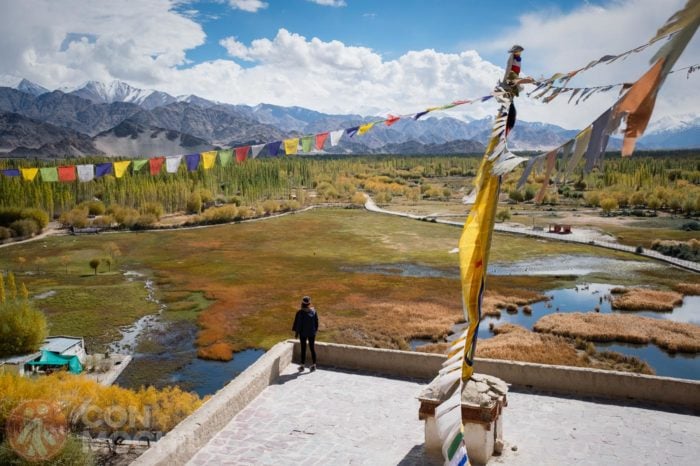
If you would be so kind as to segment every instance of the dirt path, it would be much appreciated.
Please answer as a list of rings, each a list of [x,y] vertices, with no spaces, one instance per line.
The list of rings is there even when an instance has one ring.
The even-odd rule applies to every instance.
[[[600,234],[594,230],[583,231],[579,234],[562,235],[544,231],[534,230],[525,226],[515,226],[515,224],[497,224],[493,227],[495,231],[549,239],[553,240],[585,244],[632,253],[671,264],[695,272],[700,272],[700,263],[682,260],[661,254],[655,251],[646,249],[642,253],[637,253],[634,247],[620,244],[603,238],[596,238],[593,233]],[[371,197],[365,193],[366,198],[365,207],[368,211],[420,220],[431,219],[439,223],[462,227],[464,223],[435,218],[428,215],[416,215],[403,212],[391,211],[378,207]]]
[[[13,245],[22,244],[29,242],[36,241],[51,236],[55,236],[64,235],[68,233],[61,229],[58,222],[50,222],[44,230],[39,234],[27,239],[0,244],[0,248],[8,247]]]

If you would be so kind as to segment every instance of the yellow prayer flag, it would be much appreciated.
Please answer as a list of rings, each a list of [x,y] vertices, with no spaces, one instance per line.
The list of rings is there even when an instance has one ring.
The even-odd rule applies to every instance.
[[[114,173],[116,178],[122,178],[125,173],[127,169],[131,162],[132,161],[121,161],[119,162],[115,162],[113,163],[114,169]]]
[[[206,170],[210,169],[214,166],[216,159],[217,155],[217,151],[208,151],[206,152],[201,152],[203,170],[204,169]]]
[[[20,168],[23,180],[28,181],[33,181],[36,177],[38,173],[39,169],[37,168]]]
[[[292,155],[297,154],[298,149],[299,139],[297,138],[291,138],[293,139],[288,139],[284,140],[284,147],[286,155]]]
[[[368,123],[360,126],[358,130],[358,134],[361,135],[365,134],[367,132],[373,127],[375,123],[373,121],[372,123]]]

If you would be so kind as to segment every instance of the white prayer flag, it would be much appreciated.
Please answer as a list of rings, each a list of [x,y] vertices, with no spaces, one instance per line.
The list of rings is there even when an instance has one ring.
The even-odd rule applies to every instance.
[[[336,146],[339,142],[344,133],[345,130],[338,130],[330,133],[330,138],[331,146]]]
[[[86,164],[84,165],[77,165],[77,171],[78,179],[82,182],[86,182],[90,181],[94,179],[94,164]]]
[[[166,157],[166,172],[169,173],[177,173],[179,167],[182,160],[183,155],[179,155],[177,156],[172,156]]]

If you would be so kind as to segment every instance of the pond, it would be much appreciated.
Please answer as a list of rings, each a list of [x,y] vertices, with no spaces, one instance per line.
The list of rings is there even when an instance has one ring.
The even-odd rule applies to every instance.
[[[171,375],[169,382],[187,391],[193,391],[203,397],[214,393],[226,385],[261,357],[266,351],[258,349],[249,349],[234,354],[233,359],[226,362],[206,360],[195,358],[179,370]]]
[[[522,307],[514,314],[501,309],[501,318],[485,317],[479,325],[478,339],[487,339],[493,337],[488,324],[499,325],[505,323],[513,323],[531,330],[536,322],[542,317],[554,312],[592,312],[597,306],[600,313],[629,313],[633,315],[691,323],[700,325],[700,296],[685,296],[682,306],[675,308],[672,312],[636,311],[613,311],[608,296],[614,285],[606,284],[592,283],[568,288],[551,290],[543,293],[551,298],[547,301],[531,304],[532,315],[523,314]],[[671,354],[653,345],[634,345],[619,343],[596,344],[596,349],[611,351],[637,357],[647,362],[655,370],[657,375],[695,379],[700,379],[700,356],[690,354]],[[456,339],[467,324],[458,324],[453,327],[454,332],[447,340]],[[417,340],[411,343],[413,349],[428,342]]]
[[[612,273],[620,277],[628,277],[645,270],[668,267],[651,261],[617,259],[584,255],[563,254],[554,256],[506,263],[494,263],[489,266],[489,275],[583,276],[596,273]],[[478,339],[490,339],[494,335],[489,329],[489,324],[513,323],[531,330],[536,322],[542,317],[553,312],[593,312],[597,307],[600,313],[623,312],[611,310],[610,291],[616,284],[591,283],[568,288],[545,291],[550,300],[531,304],[532,314],[523,314],[522,307],[515,313],[509,313],[502,309],[500,318],[485,317],[479,328]],[[696,379],[700,379],[700,355],[670,354],[653,345],[597,344],[598,349],[613,351],[637,357],[648,362],[658,375]],[[360,267],[347,267],[346,272],[417,277],[438,277],[459,278],[458,267],[440,268],[410,263],[376,264]],[[670,312],[636,311],[633,315],[691,323],[700,325],[700,296],[685,296],[683,305]],[[423,339],[413,339],[409,343],[413,350],[432,341]],[[448,340],[456,338],[467,324],[456,324]]]

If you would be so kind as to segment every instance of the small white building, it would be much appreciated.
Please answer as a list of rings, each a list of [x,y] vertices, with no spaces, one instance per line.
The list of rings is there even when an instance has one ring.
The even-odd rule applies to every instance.
[[[63,356],[77,356],[82,365],[85,363],[86,354],[84,340],[82,337],[63,336],[53,336],[47,338],[41,348],[41,350],[51,352]]]
[[[20,376],[25,376],[25,368],[26,364],[37,359],[41,356],[41,352],[32,353],[23,355],[13,356],[5,358],[0,358],[0,373],[6,372],[16,374]]]

